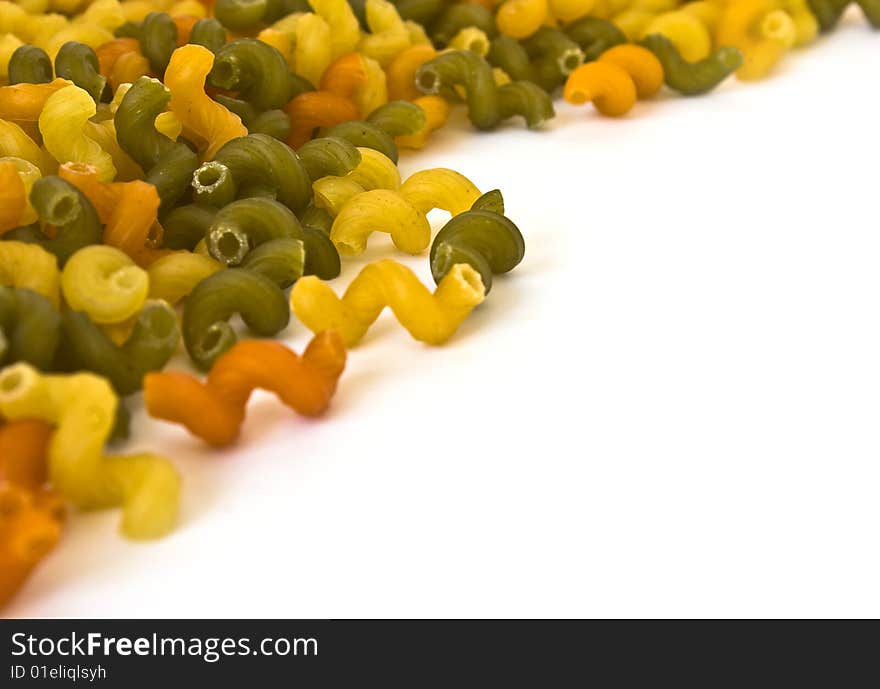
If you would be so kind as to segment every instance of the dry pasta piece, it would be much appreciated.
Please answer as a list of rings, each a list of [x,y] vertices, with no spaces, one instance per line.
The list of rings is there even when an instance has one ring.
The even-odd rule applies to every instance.
[[[13,163],[0,160],[0,237],[6,232],[19,226],[27,207],[27,200],[25,184],[19,174],[17,166]]]
[[[715,43],[720,46],[729,46],[738,48],[743,54],[743,65],[736,72],[739,79],[746,80],[760,79],[767,75],[783,56],[794,44],[797,38],[797,30],[794,22],[790,15],[779,7],[777,0],[739,0],[727,4],[718,24]]]
[[[359,112],[369,114],[381,106],[388,102],[387,78],[382,66],[374,59],[364,56],[364,64],[367,75],[367,82],[358,89],[353,99],[354,104]]]
[[[0,119],[15,122],[34,122],[38,121],[43,108],[50,97],[61,89],[71,86],[71,81],[56,78],[52,82],[45,84],[31,84],[25,83],[0,87]]]
[[[48,152],[43,149],[16,123],[0,119],[0,156],[21,159],[33,164],[45,175],[53,174],[57,168],[57,163]]]
[[[395,5],[387,0],[366,0],[365,10],[367,23],[371,32],[363,36],[358,47],[359,52],[385,66],[410,45],[410,34]]]
[[[484,300],[485,290],[479,274],[468,264],[457,264],[443,277],[433,295],[410,269],[390,259],[385,259],[367,265],[351,283],[342,298],[338,297],[329,285],[312,276],[303,277],[295,283],[290,298],[292,307],[297,317],[313,332],[332,330],[339,332],[346,346],[351,347],[361,340],[370,326],[386,306],[390,308],[400,323],[415,339],[431,344],[441,344],[449,339],[472,310]]]
[[[400,186],[400,194],[416,207],[421,212],[426,214],[431,210],[437,208],[445,210],[454,216],[470,209],[473,204],[481,195],[480,190],[466,177],[457,171],[446,168],[433,168],[415,172]]]
[[[311,139],[318,128],[325,127],[331,127],[337,124],[358,119],[359,115],[357,108],[350,99],[325,91],[314,91],[300,94],[291,100],[284,108],[285,112],[289,115],[291,122],[290,132],[287,138],[287,144],[294,148],[298,148]]]
[[[187,44],[189,41],[190,34],[195,24],[201,17],[190,14],[176,14],[171,16],[173,22],[177,30],[177,43],[178,47]]]
[[[377,231],[388,232],[397,248],[407,253],[414,254],[422,252],[430,242],[431,228],[424,214],[400,193],[384,189],[374,189],[357,195],[345,204],[334,220],[330,233],[330,237],[341,255],[359,255],[365,251],[369,235]]]
[[[641,37],[653,34],[661,34],[670,39],[684,59],[689,62],[696,62],[705,58],[709,55],[712,49],[712,38],[706,26],[694,14],[680,10],[662,13],[653,18],[644,28],[641,33]]]
[[[323,18],[331,29],[330,35],[331,55],[333,59],[355,50],[360,39],[361,35],[359,22],[347,0],[309,0],[309,4],[317,15]]]
[[[78,373],[70,375],[43,375],[26,363],[17,363],[0,371],[0,413],[9,420],[40,419],[54,426],[48,456],[50,482],[56,490],[80,509],[99,509],[117,506],[123,507],[122,530],[128,537],[140,539],[158,537],[170,531],[177,519],[181,478],[166,459],[147,453],[124,456],[105,456],[103,449],[115,423],[118,401],[116,394],[105,379],[90,373]]]
[[[131,53],[140,53],[140,42],[135,38],[124,37],[118,38],[101,45],[95,51],[99,66],[99,70],[101,74],[109,79],[109,77],[115,64],[123,55]]]
[[[186,373],[172,372],[149,373],[144,380],[144,398],[147,411],[151,416],[184,425],[190,432],[213,446],[219,447],[231,444],[238,436],[245,417],[247,403],[254,389],[263,389],[274,393],[282,403],[304,416],[318,416],[327,409],[346,361],[346,353],[341,337],[332,330],[315,335],[301,357],[280,343],[263,340],[242,340],[217,359],[204,383]]]
[[[198,141],[203,158],[209,161],[227,141],[249,134],[239,117],[209,97],[205,91],[205,81],[213,65],[214,57],[210,50],[199,45],[189,44],[176,49],[172,55],[165,73],[165,84],[171,92],[172,96],[169,106],[183,126],[185,134]]]
[[[367,82],[367,74],[363,57],[360,53],[352,52],[337,58],[325,71],[320,82],[320,90],[328,92],[351,100],[355,95]]]
[[[527,38],[537,31],[546,21],[549,9],[547,0],[506,0],[498,9],[495,17],[498,29],[501,33],[517,39]]]
[[[0,425],[0,483],[6,481],[35,492],[47,482],[47,453],[52,427],[41,420],[25,419]]]
[[[413,102],[421,107],[425,114],[426,122],[422,130],[411,135],[397,136],[394,141],[399,148],[420,149],[424,147],[430,134],[444,125],[448,119],[451,111],[451,107],[444,97],[433,95],[417,97]]]
[[[658,58],[649,50],[640,46],[628,44],[624,44],[609,49],[600,56],[599,61],[614,64],[625,70],[634,82],[638,97],[644,99],[653,97],[660,91],[664,83],[664,72],[663,67]]]
[[[613,63],[597,61],[581,65],[567,79],[563,93],[565,100],[576,105],[592,102],[598,111],[607,116],[623,116],[631,110],[637,99],[637,91],[633,80],[624,69]]]
[[[415,100],[422,94],[415,86],[415,74],[422,65],[436,57],[437,51],[429,44],[417,44],[410,47],[396,55],[386,69],[388,96],[391,100]]]
[[[60,275],[57,258],[39,245],[15,241],[0,241],[0,285],[8,287],[27,288],[48,298],[57,309],[60,303]]]

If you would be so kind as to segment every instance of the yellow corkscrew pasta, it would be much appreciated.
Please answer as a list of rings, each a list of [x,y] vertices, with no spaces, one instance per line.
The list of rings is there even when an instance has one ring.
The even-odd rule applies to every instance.
[[[400,16],[395,6],[387,0],[367,0],[365,5],[367,23],[370,29],[370,33],[363,36],[358,47],[359,52],[375,60],[382,66],[386,66],[399,54],[410,46],[410,33]]]
[[[352,282],[340,300],[330,287],[313,276],[303,277],[295,284],[291,293],[291,305],[297,317],[312,331],[337,330],[348,348],[358,343],[385,307],[390,307],[399,322],[415,339],[431,344],[441,344],[448,340],[474,308],[484,300],[485,292],[480,275],[468,264],[457,264],[444,276],[433,294],[419,280],[413,272],[399,263],[387,259],[368,264]]]
[[[426,249],[430,241],[431,229],[426,217],[410,202],[398,192],[384,189],[374,189],[357,195],[345,204],[334,220],[330,234],[331,239],[341,254],[352,256],[360,254],[365,250],[369,235],[377,231],[389,233],[396,247],[405,253],[416,254]]]
[[[0,246],[0,285],[10,287],[30,289],[48,298],[57,309],[60,303],[60,274],[56,257],[38,245],[15,241],[1,241]]]
[[[780,8],[777,0],[737,0],[726,5],[718,23],[716,41],[717,45],[736,47],[743,53],[744,63],[736,73],[739,78],[745,80],[760,79],[767,75],[787,51],[793,46],[796,39],[796,27],[790,15]]]
[[[679,10],[658,14],[642,30],[641,35],[661,34],[670,39],[684,59],[689,62],[695,62],[703,59],[708,56],[712,49],[712,39],[706,26],[693,14]]]
[[[149,279],[149,298],[163,300],[173,305],[186,297],[199,282],[226,267],[208,255],[202,255],[185,251],[179,251],[160,258],[149,265],[147,272]]]
[[[145,270],[137,266],[127,254],[117,248],[106,245],[93,245],[78,250],[67,261],[61,275],[61,289],[67,303],[72,309],[85,312],[95,322],[101,324],[119,323],[137,314],[141,309],[149,293],[149,277]]]

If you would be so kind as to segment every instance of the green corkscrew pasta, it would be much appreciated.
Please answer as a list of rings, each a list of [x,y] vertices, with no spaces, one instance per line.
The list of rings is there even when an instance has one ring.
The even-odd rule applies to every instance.
[[[689,63],[682,59],[674,45],[668,38],[660,34],[652,34],[642,39],[641,44],[655,54],[662,64],[667,85],[685,95],[700,95],[710,91],[732,74],[742,65],[743,55],[737,48],[723,47],[716,50],[709,57],[694,63]]]
[[[55,307],[48,298],[29,289],[0,286],[0,364],[14,363],[24,361],[41,370],[47,370],[53,361],[60,337],[61,319]]]
[[[49,57],[43,49],[36,46],[24,44],[20,46],[13,52],[8,65],[8,78],[9,84],[26,83],[33,83],[38,84],[51,82],[54,77],[53,65]]]

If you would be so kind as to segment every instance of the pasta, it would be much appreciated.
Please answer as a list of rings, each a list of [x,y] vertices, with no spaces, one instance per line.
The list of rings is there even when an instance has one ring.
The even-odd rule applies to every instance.
[[[149,289],[149,279],[146,271],[138,267],[127,254],[111,246],[95,245],[80,249],[71,256],[64,267],[61,277],[61,287],[65,300],[71,309],[85,312],[95,322],[101,324],[119,323],[132,317],[141,309],[147,297]]]
[[[0,286],[29,289],[47,298],[57,310],[60,303],[60,274],[57,257],[38,245],[15,241],[0,241]]]
[[[599,61],[614,64],[624,69],[633,81],[636,88],[638,98],[644,99],[653,97],[660,91],[664,83],[664,71],[662,63],[652,52],[645,48],[635,45],[619,45],[608,50],[599,57]]]
[[[45,51],[38,47],[32,45],[20,44],[11,55],[8,62],[7,75],[9,84],[28,83],[41,84],[53,81],[54,71],[52,63]]]
[[[9,230],[19,226],[27,208],[27,192],[24,181],[20,176],[16,165],[8,159],[0,159],[0,236]]]
[[[375,189],[359,194],[345,204],[335,219],[329,236],[341,254],[350,256],[362,253],[366,248],[367,238],[375,231],[389,232],[396,248],[407,253],[416,254],[426,249],[430,241],[431,228],[426,218],[415,206],[399,193],[383,189]]]
[[[388,97],[395,100],[415,100],[422,95],[415,85],[415,76],[418,69],[437,55],[437,51],[431,45],[416,44],[397,54],[386,68]]]
[[[340,300],[329,286],[312,277],[305,277],[295,284],[290,297],[291,305],[298,319],[315,333],[327,330],[337,330],[348,348],[360,341],[387,305],[401,324],[415,339],[438,346],[448,340],[473,309],[484,300],[485,292],[479,274],[466,264],[454,265],[442,280],[433,295],[408,268],[394,261],[385,259],[367,265],[352,282]]]
[[[517,39],[527,38],[535,33],[546,21],[549,9],[548,0],[505,0],[498,9],[496,16],[498,29],[501,33]]]
[[[637,90],[634,82],[625,69],[609,61],[601,61],[583,64],[571,74],[565,84],[564,93],[565,100],[576,105],[592,102],[598,111],[604,115],[616,117],[623,116],[631,110],[637,99]]]
[[[245,417],[247,402],[253,390],[260,388],[273,392],[282,403],[301,414],[308,416],[318,416],[326,410],[345,365],[346,353],[341,339],[333,330],[316,334],[301,357],[279,343],[254,340],[245,340],[238,343],[215,361],[204,384],[184,373],[170,372],[148,374],[145,381],[145,403],[150,416],[183,425],[193,434],[215,447],[222,447],[235,442]]]
[[[115,423],[117,399],[108,382],[93,374],[43,375],[27,364],[19,363],[0,370],[0,412],[7,420],[39,419],[56,427],[49,444],[49,476],[54,489],[80,509],[98,509],[119,506],[123,507],[122,530],[127,537],[139,539],[159,537],[172,529],[177,517],[181,479],[169,461],[152,454],[109,456],[103,455],[103,447]]]
[[[358,49],[362,54],[377,61],[381,66],[386,66],[400,53],[410,46],[410,37],[409,32],[393,4],[387,0],[366,0],[366,19],[370,32],[361,39]]]
[[[13,288],[0,286],[0,364],[21,361],[25,361],[42,370],[47,369],[53,363],[60,338],[60,317],[56,308],[48,298],[27,288]]]
[[[178,251],[158,259],[149,266],[147,270],[149,278],[149,299],[162,300],[172,305],[177,303],[187,296],[200,282],[219,270],[223,269],[223,265],[212,258],[184,251]]]
[[[403,135],[395,138],[395,143],[398,148],[409,148],[418,149],[423,147],[431,133],[445,124],[449,117],[450,107],[446,100],[438,96],[429,95],[416,98],[413,102],[425,112],[425,126],[420,130],[410,135]]]
[[[284,108],[291,121],[291,127],[287,142],[292,148],[298,148],[311,139],[315,130],[323,127],[328,128],[340,123],[358,119],[359,111],[353,102],[347,98],[327,91],[315,91],[300,94],[291,100]]]
[[[667,37],[654,33],[642,40],[641,45],[653,52],[662,64],[666,85],[684,95],[699,95],[710,91],[736,71],[743,64],[743,56],[739,49],[734,47],[723,47],[718,49],[708,57],[696,63],[689,63],[682,58],[673,44]]]
[[[736,72],[738,78],[745,80],[760,79],[767,75],[782,57],[793,45],[796,39],[796,27],[790,15],[783,10],[775,8],[776,4],[773,0],[739,0],[726,6],[717,26],[716,43],[722,46],[730,46],[738,48],[743,56],[743,64]]]
[[[100,102],[107,82],[106,78],[100,71],[98,60],[94,50],[87,45],[73,41],[69,41],[61,46],[55,58],[55,72],[57,76],[68,80],[88,93],[96,103]]]
[[[692,63],[706,58],[712,50],[712,39],[706,26],[693,14],[680,9],[673,11],[662,13],[653,18],[641,32],[641,36],[653,34],[661,34],[667,37],[675,46],[684,60]]]
[[[627,43],[629,39],[618,26],[611,22],[598,17],[586,16],[565,27],[565,33],[580,46],[584,54],[584,61],[588,62],[596,59],[603,53],[614,46]]]

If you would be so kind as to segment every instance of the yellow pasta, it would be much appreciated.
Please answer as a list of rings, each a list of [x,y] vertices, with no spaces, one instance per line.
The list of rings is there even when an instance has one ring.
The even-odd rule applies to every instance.
[[[366,0],[366,17],[370,32],[361,39],[358,49],[364,56],[374,59],[383,67],[387,65],[400,53],[410,46],[410,33],[399,14],[396,7],[387,0]]]
[[[309,0],[309,4],[317,15],[323,18],[330,29],[331,61],[343,55],[354,51],[360,41],[361,35],[359,22],[347,0]]]
[[[357,167],[346,176],[350,180],[357,183],[366,190],[379,189],[397,190],[400,186],[401,180],[399,170],[396,164],[382,153],[374,149],[363,147],[357,147],[361,155],[361,160]]]
[[[9,33],[0,35],[0,82],[8,81],[8,64],[14,51],[19,47],[25,44],[15,34]]]
[[[422,213],[426,214],[435,208],[447,211],[453,216],[468,210],[482,193],[467,177],[456,171],[446,168],[433,168],[419,171],[411,175],[400,187],[400,194]]]
[[[819,32],[819,26],[816,17],[811,10],[808,0],[782,0],[782,4],[781,8],[787,12],[793,20],[795,27],[795,47],[803,46],[815,40]]]
[[[340,334],[347,347],[351,347],[358,343],[385,307],[390,307],[398,321],[415,339],[438,346],[448,340],[474,308],[483,301],[486,292],[479,274],[468,264],[456,264],[442,279],[433,294],[423,285],[412,271],[397,262],[385,259],[367,265],[354,279],[340,300],[330,286],[313,276],[304,277],[295,283],[290,298],[292,308],[299,320],[315,333],[332,329]]]
[[[296,73],[304,77],[314,84],[321,82],[321,76],[333,60],[333,53],[330,26],[322,16],[315,14],[308,13],[302,15],[297,22],[294,37],[293,62]]]
[[[44,175],[54,174],[57,170],[58,165],[54,158],[36,144],[22,129],[18,124],[0,119],[0,156],[14,157],[25,160],[37,166]]]
[[[149,278],[147,272],[135,264],[129,256],[119,249],[106,245],[92,245],[76,251],[66,263],[61,275],[61,289],[67,303],[73,310],[85,312],[95,322],[101,324],[118,323],[132,317],[140,311],[149,294]]]
[[[742,67],[736,72],[739,78],[745,80],[759,79],[767,75],[789,49],[794,45],[796,38],[796,26],[790,15],[781,9],[778,0],[739,0],[728,4],[719,20],[716,37],[716,44],[723,46],[732,46],[737,48],[743,53],[744,61]]]
[[[642,36],[653,34],[661,34],[670,39],[684,59],[689,62],[696,62],[708,56],[712,49],[712,39],[706,26],[693,14],[679,10],[660,14],[653,18],[642,31]]]
[[[427,45],[432,46],[433,44],[424,27],[413,20],[405,20],[404,24],[409,34],[409,40],[410,46],[417,45]]]
[[[210,160],[223,145],[231,139],[249,134],[239,117],[209,97],[204,91],[205,81],[213,65],[214,56],[211,51],[201,45],[189,44],[176,49],[172,55],[165,73],[165,84],[172,94],[169,107],[183,126],[188,138],[197,142],[205,160]]]
[[[112,32],[126,21],[121,4],[116,0],[96,0],[87,6],[84,12],[73,19],[74,23],[79,23],[101,28]]]
[[[206,4],[197,0],[181,0],[171,5],[167,11],[172,17],[183,15],[187,15],[198,18],[203,18],[207,17],[207,9]]]
[[[446,99],[435,95],[417,97],[413,102],[421,107],[425,113],[426,119],[425,127],[420,131],[412,135],[404,136],[399,136],[395,138],[396,145],[400,148],[420,149],[424,147],[430,134],[445,124],[452,109]]]
[[[36,45],[44,49],[53,62],[62,45],[67,42],[72,41],[83,43],[94,49],[114,39],[113,32],[95,25],[77,23],[71,23],[53,33],[50,37],[44,38],[40,35],[34,36]]]
[[[681,6],[680,11],[691,15],[700,21],[706,28],[709,32],[714,37],[723,8],[723,3],[719,0],[698,0],[694,2],[688,2]]]
[[[398,192],[384,189],[374,189],[358,195],[346,203],[334,220],[330,233],[330,237],[340,254],[352,256],[360,254],[366,249],[367,239],[374,232],[386,232],[390,234],[393,242],[398,249],[407,253],[416,254],[425,250],[430,242],[431,229],[426,217],[409,201]]]
[[[100,181],[112,181],[116,174],[116,169],[110,154],[86,134],[90,118],[96,114],[95,102],[86,91],[71,84],[55,92],[47,100],[39,117],[39,127],[46,148],[58,163],[73,162],[95,166]]]
[[[360,113],[367,115],[389,101],[386,74],[382,67],[375,59],[364,57],[363,62],[366,74],[366,83],[356,90],[352,100]]]
[[[104,456],[103,449],[114,425],[118,400],[109,383],[101,377],[87,373],[68,375],[43,375],[29,365],[20,363],[0,370],[0,413],[9,420],[40,419],[55,426],[48,451],[49,477],[54,489],[81,509],[91,510],[119,506],[123,507],[122,532],[129,537],[140,539],[158,537],[170,531],[177,520],[181,478],[169,461],[151,453],[125,456]]]
[[[366,190],[360,184],[346,176],[342,177],[336,176],[328,176],[317,180],[313,184],[314,201],[315,205],[326,210],[332,217],[336,217],[346,203]]]
[[[96,143],[109,155],[116,170],[116,181],[128,181],[144,178],[144,170],[122,149],[117,140],[114,119],[107,119],[99,122],[87,122],[84,129],[85,134]],[[174,122],[178,124],[178,134],[179,132],[179,124],[172,113],[163,113],[171,116]],[[157,129],[159,119],[165,119],[160,116],[157,120]]]
[[[456,50],[467,50],[484,57],[488,54],[490,46],[490,41],[485,32],[476,27],[465,27],[456,34],[449,43],[449,48]]]
[[[198,283],[209,276],[225,267],[217,261],[209,256],[202,255],[185,251],[179,251],[164,256],[151,263],[147,269],[149,280],[149,298],[163,300],[171,304],[175,304],[187,296]]]
[[[498,9],[496,15],[496,21],[498,29],[501,33],[517,39],[522,39],[532,35],[544,24],[548,16],[549,8],[547,0],[505,0]]]
[[[548,0],[548,8],[550,16],[559,21],[565,23],[575,20],[588,15],[593,9],[597,0]]]
[[[56,257],[38,245],[15,241],[1,241],[0,246],[0,285],[8,287],[27,288],[48,298],[57,308],[60,303],[60,273]]]

